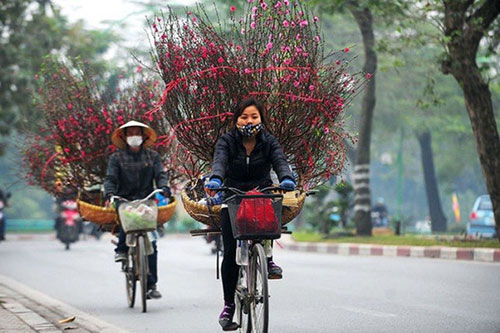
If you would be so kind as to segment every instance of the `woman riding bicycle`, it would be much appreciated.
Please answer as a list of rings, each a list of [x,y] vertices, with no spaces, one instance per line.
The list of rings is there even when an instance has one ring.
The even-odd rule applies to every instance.
[[[162,164],[158,153],[148,148],[153,145],[157,137],[155,131],[145,124],[135,121],[130,121],[116,130],[112,135],[112,143],[121,150],[113,154],[110,158],[104,183],[105,198],[109,200],[113,196],[118,196],[128,200],[142,199],[153,191],[154,181],[157,188],[162,189],[165,197],[170,197],[171,193],[168,184],[168,176]],[[157,271],[157,249],[156,242],[152,242],[154,253],[148,256],[148,261],[151,274],[148,276],[147,287],[148,291],[147,296],[154,299],[161,298],[161,294],[155,286],[158,280]],[[127,260],[128,248],[126,244],[126,234],[120,226],[119,231],[119,240],[115,252],[115,261],[119,262]]]
[[[234,113],[233,120],[234,128],[220,138],[215,148],[211,179],[204,185],[209,196],[215,196],[217,189],[223,185],[246,191],[252,190],[257,187],[262,188],[272,186],[270,172],[272,167],[277,174],[281,188],[293,190],[296,185],[291,170],[280,145],[276,138],[269,132],[263,106],[253,98],[248,98],[239,103]],[[236,241],[233,236],[227,208],[222,210],[221,218],[224,253],[222,265],[222,279],[224,295],[224,307],[218,321],[224,330],[235,330],[237,327],[232,321],[235,310],[235,291],[238,277],[239,267],[236,263]],[[282,277],[282,269],[269,258],[268,263],[269,279],[278,279]]]

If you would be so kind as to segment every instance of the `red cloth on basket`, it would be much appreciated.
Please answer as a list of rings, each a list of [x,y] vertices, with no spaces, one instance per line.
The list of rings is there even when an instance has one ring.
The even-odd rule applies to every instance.
[[[236,215],[236,222],[241,234],[249,234],[272,233],[276,232],[279,227],[279,222],[274,211],[274,208],[272,204],[272,199],[268,198],[244,198],[241,202]],[[252,190],[245,193],[248,195],[260,195],[264,194],[256,190]]]

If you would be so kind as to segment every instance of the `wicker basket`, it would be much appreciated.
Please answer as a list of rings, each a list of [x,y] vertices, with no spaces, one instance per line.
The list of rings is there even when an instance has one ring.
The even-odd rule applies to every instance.
[[[116,211],[113,207],[103,207],[95,205],[79,200],[78,201],[78,210],[82,218],[88,221],[98,224],[102,225],[109,224],[114,224],[118,223]]]
[[[212,228],[221,228],[221,205],[211,206],[211,215],[206,204],[198,203],[197,201],[190,199],[185,189],[181,194],[181,199],[183,203],[185,209],[190,216],[194,219]]]
[[[181,199],[188,214],[194,219],[213,228],[221,228],[221,205],[212,206],[210,214],[207,205],[191,199],[189,195],[189,191],[185,189],[181,194]],[[306,196],[305,192],[294,191],[297,200],[295,206],[283,206],[282,215],[282,225],[285,225],[295,218],[300,212],[303,206]]]
[[[291,193],[295,194],[297,201],[296,200],[296,205],[291,206],[287,206],[284,201],[282,211],[282,225],[284,225],[288,223],[298,216],[302,209],[305,201],[306,196],[306,192],[303,192],[295,191]]]
[[[87,220],[100,225],[114,224],[118,224],[118,217],[115,209],[111,207],[103,207],[95,205],[90,204],[84,201],[78,200],[78,208],[79,212],[83,219]],[[175,212],[175,208],[177,204],[177,200],[173,197],[170,199],[172,200],[168,205],[159,207],[158,212],[158,216],[157,221],[159,225],[163,224],[169,221],[172,217]]]

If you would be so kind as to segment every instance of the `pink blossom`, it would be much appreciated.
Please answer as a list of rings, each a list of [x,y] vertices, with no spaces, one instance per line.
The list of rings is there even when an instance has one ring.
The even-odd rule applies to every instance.
[[[299,23],[300,27],[304,27],[308,25],[308,21],[306,20],[304,20]]]
[[[257,10],[257,7],[253,6],[251,11],[252,11],[253,14],[255,14]]]
[[[304,52],[302,55],[305,57],[308,57],[309,55],[309,53],[308,52]]]
[[[299,32],[296,36],[296,39],[299,40],[301,39],[301,36]]]
[[[341,61],[340,60],[336,60],[336,64],[339,65],[341,64]]]
[[[252,71],[248,68],[245,68],[244,71],[245,74],[250,74],[251,72]]]
[[[198,19],[194,16],[192,19],[193,22],[195,23],[197,20]]]
[[[265,10],[267,10],[268,6],[266,2],[263,1],[261,4],[261,7]]]
[[[284,3],[287,7],[289,4],[289,0],[284,0]]]
[[[248,0],[249,3],[253,3],[255,1],[253,0]]]
[[[295,51],[297,51],[295,52],[299,54],[302,53],[302,48],[300,47],[296,47]]]
[[[302,16],[304,15],[303,11],[299,11],[299,15]]]
[[[280,1],[278,1],[274,7],[275,8],[277,9],[281,7],[282,5]]]
[[[235,6],[231,6],[230,9],[231,12],[233,12],[237,9],[236,8]]]
[[[316,15],[313,19],[314,22],[318,22],[319,20],[319,19]]]
[[[292,28],[296,26],[295,22],[293,21],[292,20],[291,25]]]
[[[241,30],[241,34],[245,34],[245,30],[243,27]]]
[[[344,50],[345,53],[349,52],[350,50],[347,46]]]
[[[250,26],[251,26],[252,29],[255,29],[256,25],[256,23],[255,22],[251,22]]]
[[[291,59],[287,59],[285,60],[284,61],[285,66],[286,65],[290,65],[291,63]]]
[[[136,73],[141,73],[142,69],[143,69],[141,65],[138,65],[136,69]]]
[[[299,81],[294,81],[293,85],[294,83],[294,87],[298,87],[300,85]]]
[[[283,21],[283,26],[286,27],[290,26],[289,25],[289,22],[286,20]]]
[[[313,91],[315,89],[314,85],[310,85],[309,88],[310,91]]]
[[[373,76],[369,73],[368,73],[365,75],[366,79],[369,79]]]
[[[268,51],[272,48],[273,44],[272,42],[268,42],[268,44],[266,46],[266,50]]]
[[[189,11],[187,12],[187,16],[189,16],[193,13],[190,11]]]
[[[73,106],[70,102],[67,106],[68,110],[72,110],[73,108]]]
[[[221,57],[219,57],[217,61],[218,61],[219,64],[222,64],[224,61],[225,60]]]
[[[316,42],[320,42],[320,36],[316,35],[314,38],[314,39]]]

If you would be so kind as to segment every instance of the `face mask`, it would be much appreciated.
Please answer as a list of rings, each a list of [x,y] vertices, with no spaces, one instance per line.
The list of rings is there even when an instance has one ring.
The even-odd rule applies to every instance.
[[[258,134],[262,128],[262,123],[261,123],[253,125],[254,124],[248,124],[244,126],[237,126],[238,129],[242,135],[246,137],[250,137],[254,136]]]
[[[127,143],[129,146],[138,147],[142,144],[143,140],[142,136],[130,136],[126,138]]]

